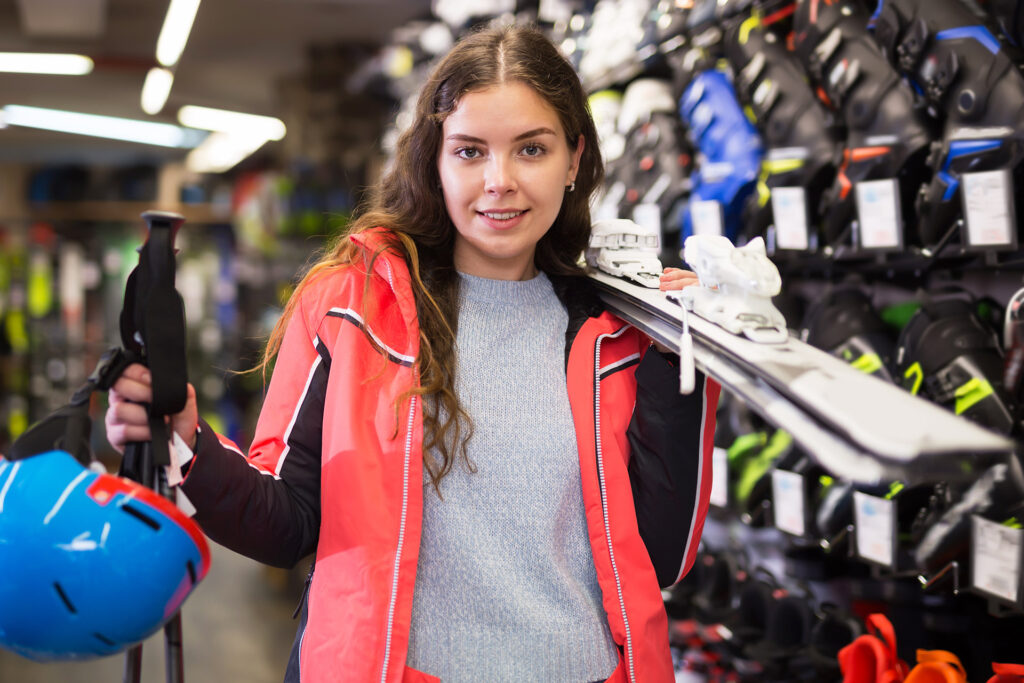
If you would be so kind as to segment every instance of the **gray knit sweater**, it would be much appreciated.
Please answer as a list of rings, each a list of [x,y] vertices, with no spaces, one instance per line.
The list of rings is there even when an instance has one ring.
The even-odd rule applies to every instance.
[[[408,665],[445,682],[520,681],[583,683],[607,678],[616,667],[618,655],[607,624],[585,522],[578,455],[565,378],[564,349],[567,314],[545,274],[528,281],[501,281],[461,275],[455,390],[473,422],[474,432],[467,452],[477,471],[470,474],[461,459],[441,483],[442,501],[425,475],[422,537],[414,595]]]

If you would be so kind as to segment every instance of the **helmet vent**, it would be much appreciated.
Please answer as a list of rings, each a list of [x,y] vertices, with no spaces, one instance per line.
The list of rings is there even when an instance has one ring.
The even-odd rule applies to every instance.
[[[115,642],[101,634],[97,633],[91,634],[97,639],[106,645],[110,647],[116,646]]]
[[[157,532],[160,528],[160,524],[151,517],[129,505],[125,505],[120,508],[125,512],[140,520],[142,522]]]
[[[54,587],[57,593],[61,599],[68,611],[74,614],[77,613],[77,610],[64,591],[61,586],[58,582],[54,582]]]

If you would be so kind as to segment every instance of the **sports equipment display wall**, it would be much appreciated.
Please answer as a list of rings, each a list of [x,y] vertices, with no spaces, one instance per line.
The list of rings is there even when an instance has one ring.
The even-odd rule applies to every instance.
[[[762,236],[783,280],[776,300],[791,334],[906,394],[906,400],[933,403],[951,424],[969,422],[1020,447],[1024,352],[1019,197],[1024,196],[1021,138],[1024,116],[1020,46],[1023,11],[1019,2],[952,0],[703,0],[687,3],[649,0],[517,3],[512,15],[479,17],[475,21],[531,21],[545,28],[576,66],[590,97],[606,164],[606,184],[594,208],[595,219],[630,219],[660,233],[663,265],[685,266],[684,240],[692,234],[721,234],[740,246]],[[719,407],[712,506],[698,563],[685,581],[665,593],[680,681],[1018,681],[1022,675],[1017,643],[1024,639],[1023,533],[1024,475],[1016,453],[993,461],[964,449],[955,468],[938,468],[910,458],[905,472],[867,482],[879,459],[857,472],[829,466],[831,453],[813,452],[803,427],[766,419],[772,399],[752,391],[725,392]],[[840,414],[817,423],[839,435]],[[904,423],[903,435],[929,432],[926,425]],[[456,35],[473,28],[467,23],[447,26]],[[902,412],[885,420],[899,431]],[[827,403],[841,405],[842,388]]]

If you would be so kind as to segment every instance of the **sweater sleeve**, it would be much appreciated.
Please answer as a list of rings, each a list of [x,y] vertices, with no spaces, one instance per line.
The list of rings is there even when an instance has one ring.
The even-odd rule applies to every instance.
[[[320,519],[320,477],[322,425],[330,357],[324,343],[309,334],[299,308],[287,328],[248,457],[229,440],[217,434],[203,421],[195,455],[182,489],[197,510],[195,519],[212,540],[252,559],[275,566],[291,567],[316,548]]]
[[[677,582],[692,568],[708,507],[711,487],[713,438],[719,385],[698,371],[694,391],[688,395],[679,394],[678,358],[651,349],[644,356],[636,371],[637,400],[627,434],[631,449],[629,472],[640,534],[648,550],[660,584],[663,588]]]

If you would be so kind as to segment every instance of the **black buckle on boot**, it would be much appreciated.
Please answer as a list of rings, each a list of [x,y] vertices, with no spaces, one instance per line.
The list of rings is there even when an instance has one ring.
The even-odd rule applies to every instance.
[[[906,72],[912,72],[920,61],[929,39],[928,27],[923,19],[918,19],[911,24],[904,38],[896,48],[899,69]]]

